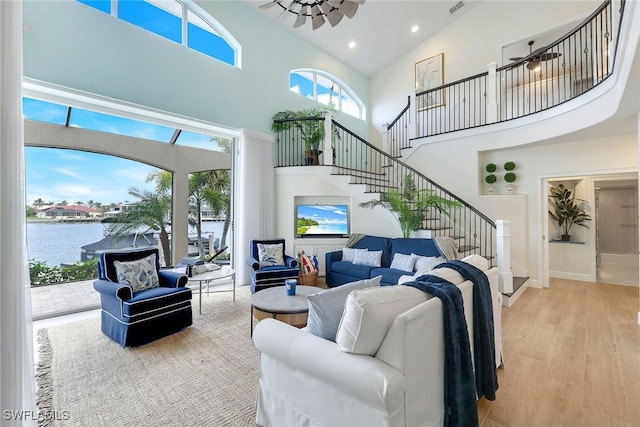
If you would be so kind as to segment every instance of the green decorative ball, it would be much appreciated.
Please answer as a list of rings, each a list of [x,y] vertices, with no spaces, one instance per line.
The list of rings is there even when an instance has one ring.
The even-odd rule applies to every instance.
[[[493,163],[488,163],[485,168],[487,172],[492,173],[496,171],[497,170],[497,166]]]
[[[497,180],[497,179],[496,175],[492,174],[490,174],[485,177],[485,179],[486,183],[490,184],[494,184]]]
[[[509,172],[504,175],[505,182],[512,183],[516,180],[516,176],[515,173],[511,172]]]
[[[510,171],[514,170],[516,166],[514,162],[510,161],[509,161],[504,164],[504,168],[506,171]]]

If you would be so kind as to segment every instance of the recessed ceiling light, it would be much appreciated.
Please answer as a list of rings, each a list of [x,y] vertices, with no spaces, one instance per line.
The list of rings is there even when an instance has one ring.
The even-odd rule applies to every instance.
[[[348,47],[353,49],[354,47],[355,49],[356,43],[355,41],[351,41],[350,43],[349,41]]]
[[[415,25],[411,27],[411,32],[415,33],[416,32],[419,30],[419,26],[417,25]]]

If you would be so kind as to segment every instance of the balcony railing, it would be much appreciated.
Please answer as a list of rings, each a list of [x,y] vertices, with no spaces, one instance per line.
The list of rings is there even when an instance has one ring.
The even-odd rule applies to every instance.
[[[621,1],[619,11],[613,12],[612,0],[607,0],[577,27],[548,46],[536,50],[519,60],[498,68],[495,64],[490,64],[488,71],[431,89],[410,95],[408,105],[387,128],[389,151],[392,155],[400,155],[400,150],[411,146],[411,139],[433,136],[507,121],[543,111],[575,98],[599,85],[610,76],[613,70],[619,25],[622,19],[625,1]],[[619,12],[619,19],[613,19]]]

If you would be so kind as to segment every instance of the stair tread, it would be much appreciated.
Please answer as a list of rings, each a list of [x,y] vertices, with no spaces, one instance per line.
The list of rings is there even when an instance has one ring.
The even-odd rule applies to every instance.
[[[530,277],[513,277],[513,292],[509,293],[503,293],[503,295],[507,296],[511,296],[516,293],[529,278]]]

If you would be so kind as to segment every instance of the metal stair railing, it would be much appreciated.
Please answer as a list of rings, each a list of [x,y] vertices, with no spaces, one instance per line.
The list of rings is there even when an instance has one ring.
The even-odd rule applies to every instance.
[[[335,150],[334,166],[334,174],[350,175],[353,183],[366,184],[366,192],[383,194],[394,188],[399,189],[408,174],[413,177],[413,183],[418,191],[426,190],[446,199],[458,201],[462,207],[449,209],[449,216],[441,215],[435,209],[427,213],[423,221],[423,228],[431,231],[431,237],[449,236],[458,241],[459,253],[464,256],[474,252],[490,260],[495,266],[496,249],[496,223],[465,201],[433,181],[420,172],[372,145],[337,122],[332,119],[332,125],[334,129],[332,143]]]

